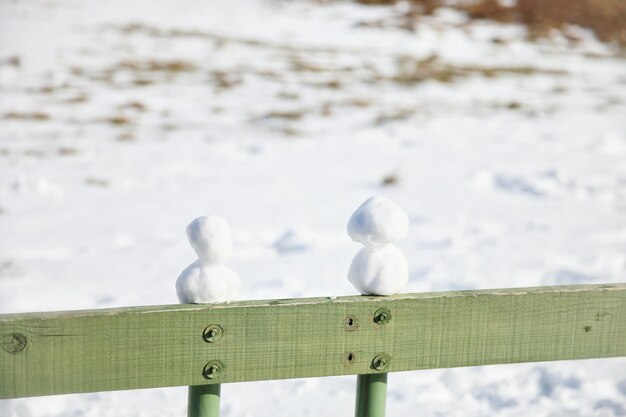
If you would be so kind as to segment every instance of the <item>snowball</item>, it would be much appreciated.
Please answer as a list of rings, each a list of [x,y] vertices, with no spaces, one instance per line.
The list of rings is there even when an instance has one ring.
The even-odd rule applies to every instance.
[[[198,260],[187,267],[179,276],[176,283],[176,289],[179,301],[182,303],[209,303],[229,301],[237,299],[239,294],[240,284],[240,280],[237,274],[233,271],[225,266],[219,265],[210,265]]]
[[[351,216],[348,223],[347,230],[350,237],[355,241],[371,247],[380,247],[388,244],[395,240],[405,237],[408,232],[409,221],[408,216],[400,207],[388,200],[382,197],[374,196],[365,201]]]
[[[233,251],[233,246],[229,224],[224,218],[217,216],[206,216],[197,218],[188,225],[186,230],[189,242],[198,256],[199,259],[205,263],[217,265],[223,264],[229,260]]]
[[[233,271],[223,265],[231,256],[233,249],[230,228],[225,219],[217,216],[198,217],[188,225],[186,230],[189,241],[198,256],[198,260],[191,264],[181,273],[176,282],[177,295],[181,303],[208,303],[230,301],[238,297],[240,282],[238,275]]]
[[[408,263],[402,251],[392,244],[379,248],[371,248],[365,247],[358,252],[353,259],[348,272],[348,279],[362,295],[389,295],[401,292],[408,281]]]

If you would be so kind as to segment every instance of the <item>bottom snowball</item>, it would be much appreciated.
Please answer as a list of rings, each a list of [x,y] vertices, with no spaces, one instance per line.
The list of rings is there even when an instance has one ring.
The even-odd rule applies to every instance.
[[[402,291],[408,281],[408,264],[403,252],[394,245],[391,244],[378,249],[364,248],[357,253],[353,259],[348,272],[348,279],[362,295],[391,295]]]
[[[237,274],[233,271],[225,266],[219,265],[207,265],[197,261],[187,267],[180,275],[176,282],[176,287],[178,298],[181,303],[211,303],[229,301],[237,299],[239,294],[240,280]]]

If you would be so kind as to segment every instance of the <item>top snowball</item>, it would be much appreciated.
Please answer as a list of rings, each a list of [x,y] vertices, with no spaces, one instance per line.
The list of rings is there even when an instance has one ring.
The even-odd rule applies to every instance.
[[[223,264],[229,260],[233,251],[233,246],[229,224],[224,218],[217,216],[207,216],[197,218],[188,225],[186,230],[189,242],[197,254],[200,261],[207,264]]]
[[[398,239],[405,238],[408,232],[409,220],[408,216],[400,207],[388,200],[382,197],[374,196],[365,201],[352,215],[349,220],[347,228],[348,233],[352,240],[359,242],[368,247],[372,248],[385,246]]]

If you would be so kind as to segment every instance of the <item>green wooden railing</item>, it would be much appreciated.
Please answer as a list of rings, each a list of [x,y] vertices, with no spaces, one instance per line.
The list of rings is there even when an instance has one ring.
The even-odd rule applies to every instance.
[[[0,315],[0,399],[57,394],[190,385],[189,416],[216,416],[219,412],[219,383],[358,374],[356,416],[384,416],[387,372],[495,364],[626,356],[626,284],[612,284],[405,294],[384,297],[362,296],[236,302],[212,305],[176,305],[79,311]]]

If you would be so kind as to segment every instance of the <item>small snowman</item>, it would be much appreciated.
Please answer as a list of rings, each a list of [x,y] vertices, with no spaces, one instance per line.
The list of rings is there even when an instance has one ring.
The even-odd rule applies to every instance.
[[[391,242],[406,237],[408,231],[409,219],[407,214],[397,205],[382,197],[374,196],[365,201],[350,217],[347,228],[348,233],[352,240],[363,244],[365,246],[354,256],[348,272],[348,279],[362,295],[391,295],[402,291],[408,281],[408,263],[402,251]]]
[[[239,295],[240,279],[236,273],[224,265],[231,257],[233,250],[233,246],[229,224],[222,217],[216,216],[198,217],[187,226],[186,231],[189,242],[199,258],[182,271],[176,282],[176,287],[178,298],[181,303],[212,303],[235,300]]]

